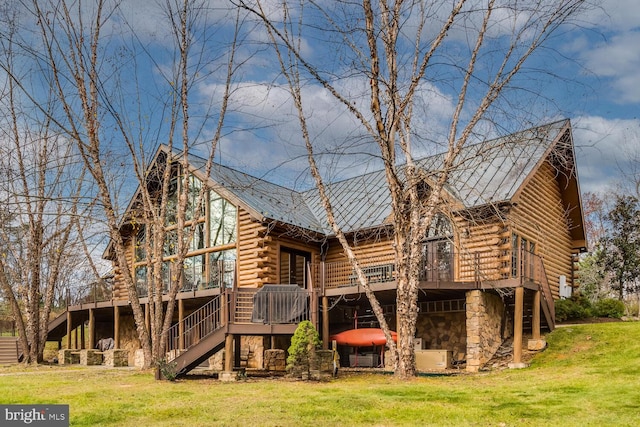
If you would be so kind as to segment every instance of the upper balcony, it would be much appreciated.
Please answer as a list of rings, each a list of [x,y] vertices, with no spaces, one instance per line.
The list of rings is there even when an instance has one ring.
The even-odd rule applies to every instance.
[[[542,260],[539,256],[527,251],[493,250],[482,252],[460,252],[448,251],[436,252],[423,255],[419,269],[420,287],[424,289],[479,289],[517,287],[522,285],[532,288],[547,281]],[[361,286],[350,262],[319,263],[311,265],[311,274],[314,287],[319,288],[325,295],[336,295],[360,292]],[[358,260],[364,274],[373,290],[395,289],[397,274],[393,255],[375,257],[363,258]]]
[[[521,286],[540,292],[546,317],[550,321],[555,318],[553,295],[546,274],[542,257],[525,250],[509,250],[497,249],[483,252],[470,252],[438,251],[424,254],[420,262],[419,273],[419,288],[424,289],[463,290],[480,289],[516,288]],[[346,261],[340,262],[311,264],[310,273],[314,288],[322,295],[333,296],[361,293],[363,289],[350,263]],[[397,273],[392,254],[386,256],[364,258],[358,260],[370,287],[374,291],[391,290],[397,288]]]

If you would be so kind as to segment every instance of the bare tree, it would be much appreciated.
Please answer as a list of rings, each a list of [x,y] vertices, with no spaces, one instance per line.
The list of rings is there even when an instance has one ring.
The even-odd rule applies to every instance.
[[[583,195],[583,203],[585,222],[585,229],[590,249],[597,248],[601,240],[605,237],[607,230],[607,201],[606,196],[590,192],[588,192]]]
[[[517,76],[534,53],[542,48],[556,30],[566,23],[586,5],[583,0],[505,2],[496,0],[480,1],[459,0],[447,3],[439,1],[319,2],[282,3],[278,10],[271,2],[235,0],[237,4],[262,20],[274,49],[297,111],[312,173],[330,224],[352,265],[387,338],[387,344],[396,360],[395,373],[401,378],[415,375],[415,356],[413,342],[418,312],[418,281],[423,239],[437,212],[448,211],[443,189],[452,171],[459,167],[459,153],[474,137],[481,124],[498,116],[500,104],[516,101],[508,96]],[[312,100],[303,98],[302,88],[310,82],[318,84],[351,114],[374,143],[384,168],[392,208],[393,242],[397,275],[397,320],[400,339],[396,348],[379,304],[369,286],[353,247],[336,221],[336,209],[332,204],[314,155],[314,136],[309,133]],[[419,144],[429,139],[416,128],[417,122],[435,111],[424,110],[426,87],[441,84],[453,103],[447,122],[443,161],[437,170],[426,171],[416,165],[415,157],[420,153]],[[344,84],[347,79],[360,81],[365,89],[362,93]],[[323,54],[308,46],[310,38],[321,43],[315,45]],[[321,42],[329,44],[330,48],[322,49]]]
[[[617,166],[623,177],[620,183],[621,187],[629,194],[640,197],[640,135],[625,135],[621,148],[623,162]]]
[[[44,107],[31,83],[20,79],[5,68],[10,77],[68,140],[73,142],[95,184],[111,242],[111,249],[120,280],[127,290],[138,334],[147,366],[164,357],[164,342],[173,314],[174,301],[183,284],[183,263],[197,223],[187,215],[202,209],[206,186],[195,187],[189,171],[188,155],[195,148],[208,159],[202,173],[208,176],[222,130],[234,72],[235,32],[233,19],[214,23],[210,19],[217,9],[210,8],[206,1],[168,0],[161,4],[164,21],[155,23],[158,28],[169,28],[169,32],[151,41],[126,20],[121,9],[126,4],[103,0],[88,2],[64,1],[35,1],[24,4],[24,10],[36,24],[36,29],[25,25],[25,36],[20,46],[22,54],[34,61],[40,71],[39,77],[50,90],[57,106],[55,112]],[[127,257],[127,243],[121,233],[122,224],[134,224],[145,228],[144,255],[146,270],[146,293],[149,297],[150,326],[147,330],[132,260]],[[110,158],[117,149],[126,152],[121,161],[134,170],[138,185],[129,217],[122,218],[118,193],[111,180]],[[176,250],[172,257],[172,279],[168,290],[169,304],[163,303],[165,247],[167,237],[167,214],[173,208],[175,215]],[[211,97],[195,108],[198,88],[212,80],[223,82],[217,97]],[[168,155],[157,158],[153,156],[160,143],[166,144]],[[221,22],[225,24],[229,37],[216,33]],[[172,180],[177,174],[180,183],[173,185]],[[177,204],[170,207],[173,196]]]
[[[25,363],[36,363],[42,360],[55,293],[62,287],[65,267],[76,264],[78,258],[82,256],[79,246],[71,240],[79,223],[77,216],[90,216],[86,207],[79,205],[85,190],[83,169],[73,145],[51,130],[51,121],[40,115],[41,121],[33,120],[33,113],[21,103],[14,82],[9,78],[1,107],[5,119],[0,136],[0,171],[3,183],[0,198],[3,208],[0,230],[0,243],[4,249],[0,261],[0,289],[9,303],[16,321]],[[6,63],[10,65],[14,63],[10,39],[5,39],[9,44],[3,44]],[[13,74],[19,71],[12,69]]]

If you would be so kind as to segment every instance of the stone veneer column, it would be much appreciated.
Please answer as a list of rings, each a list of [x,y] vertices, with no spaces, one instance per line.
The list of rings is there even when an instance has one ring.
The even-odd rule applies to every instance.
[[[483,364],[489,360],[502,343],[502,322],[505,314],[504,305],[501,299],[496,295],[478,290],[472,290],[467,292],[466,297],[466,316],[467,350],[466,354],[467,370],[473,372],[477,372]]]

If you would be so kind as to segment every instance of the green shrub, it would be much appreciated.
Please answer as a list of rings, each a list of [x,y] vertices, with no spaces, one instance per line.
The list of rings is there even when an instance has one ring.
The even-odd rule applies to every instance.
[[[291,344],[288,350],[289,355],[287,359],[287,370],[294,376],[308,376],[312,364],[315,357],[315,351],[320,347],[321,343],[318,332],[314,326],[310,321],[306,320],[299,324],[291,340]]]
[[[606,298],[596,302],[594,306],[594,311],[595,315],[599,317],[620,318],[624,315],[625,311],[625,306],[623,302],[619,300],[611,298]]]
[[[584,319],[592,316],[592,309],[590,303],[586,298],[576,297],[569,299],[563,299],[555,301],[555,306],[556,320],[559,321]]]
[[[160,373],[161,377],[169,381],[176,381],[178,372],[177,369],[177,365],[175,361],[168,361],[165,359],[161,359],[156,362],[156,365]]]

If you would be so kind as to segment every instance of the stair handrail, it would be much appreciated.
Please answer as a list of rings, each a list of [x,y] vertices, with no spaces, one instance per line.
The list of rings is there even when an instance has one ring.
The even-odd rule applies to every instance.
[[[539,269],[539,276],[538,285],[545,303],[543,306],[543,310],[545,313],[549,327],[552,331],[555,327],[555,308],[553,296],[546,274],[546,269],[544,268],[544,264],[541,257],[536,255],[535,257],[538,271]]]
[[[169,353],[173,350],[178,350],[185,351],[197,344],[198,341],[223,327],[226,323],[222,317],[222,303],[224,294],[216,296],[197,310],[185,317],[182,321],[175,324],[167,330],[167,336],[165,352]],[[198,340],[186,346],[185,337],[189,336],[194,331],[198,331]],[[180,335],[181,323],[184,327]]]

